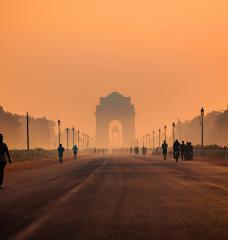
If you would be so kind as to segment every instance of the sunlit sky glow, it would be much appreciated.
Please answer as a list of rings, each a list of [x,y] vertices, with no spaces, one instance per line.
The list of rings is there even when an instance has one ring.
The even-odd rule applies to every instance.
[[[148,0],[66,0],[62,1],[58,0],[0,0],[0,25],[1,29],[0,44],[0,80],[1,86],[0,103],[6,110],[18,113],[29,111],[35,116],[46,116],[51,119],[62,119],[64,126],[78,126],[93,135],[95,131],[95,107],[99,101],[99,97],[107,95],[113,91],[118,91],[127,96],[131,96],[137,112],[136,124],[138,136],[151,129],[157,129],[165,124],[169,125],[178,118],[188,119],[199,113],[200,106],[204,106],[207,111],[225,109],[228,99],[228,2],[224,0],[193,0],[189,1],[177,0],[162,0],[158,1]]]

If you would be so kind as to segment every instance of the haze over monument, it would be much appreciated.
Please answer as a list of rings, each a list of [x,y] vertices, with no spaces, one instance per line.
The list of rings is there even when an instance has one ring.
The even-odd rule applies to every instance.
[[[131,97],[137,110],[136,123],[136,134],[141,135],[151,127],[155,129],[178,119],[190,119],[198,114],[201,106],[205,107],[206,111],[225,109],[227,104],[228,74],[227,61],[228,57],[227,36],[228,17],[227,13],[228,1],[172,1],[168,0],[156,1],[143,0],[139,1],[107,1],[103,0],[93,1],[86,0],[80,1],[74,1],[66,0],[63,7],[62,1],[48,1],[2,0],[0,4],[0,22],[1,26],[0,49],[1,54],[0,65],[0,76],[1,86],[0,103],[6,110],[20,114],[30,111],[33,116],[46,116],[51,119],[63,119],[63,126],[71,126],[76,123],[83,129],[87,129],[91,135],[95,135],[95,124],[94,106],[98,104],[99,97],[115,91]]]

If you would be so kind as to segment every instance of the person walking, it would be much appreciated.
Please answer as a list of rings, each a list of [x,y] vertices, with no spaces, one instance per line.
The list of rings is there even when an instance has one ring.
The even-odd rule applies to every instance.
[[[167,158],[168,148],[168,143],[167,145],[166,141],[165,139],[161,147],[162,149],[164,160],[168,159]]]
[[[194,150],[191,142],[189,142],[190,158],[190,160],[193,160],[193,150]]]
[[[10,164],[12,163],[10,155],[8,149],[7,145],[3,142],[3,136],[4,135],[0,134],[0,188],[4,187],[3,186],[4,174],[5,167],[7,163],[7,159]]]
[[[62,163],[63,161],[63,154],[65,150],[62,145],[63,144],[59,144],[58,150],[59,158],[59,162]]]
[[[182,143],[180,146],[181,159],[183,162],[186,156],[186,146],[183,140]]]
[[[74,159],[78,158],[77,157],[78,149],[77,145],[74,145],[73,148]]]
[[[174,157],[176,160],[176,162],[178,162],[180,149],[180,144],[178,140],[176,140],[173,145],[173,151]]]

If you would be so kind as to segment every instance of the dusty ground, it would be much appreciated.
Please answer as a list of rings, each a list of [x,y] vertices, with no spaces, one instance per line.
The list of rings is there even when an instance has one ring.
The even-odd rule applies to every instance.
[[[202,160],[177,164],[172,160],[163,161],[159,156],[149,157],[143,157],[112,155],[96,155],[91,157],[85,156],[76,160],[70,159],[61,164],[56,161],[48,160],[17,163],[7,166],[5,186],[0,192],[0,239],[55,239],[74,239],[78,240],[85,239],[132,240],[136,239],[161,240],[182,240],[186,239],[193,240],[207,240],[228,239],[228,167]]]

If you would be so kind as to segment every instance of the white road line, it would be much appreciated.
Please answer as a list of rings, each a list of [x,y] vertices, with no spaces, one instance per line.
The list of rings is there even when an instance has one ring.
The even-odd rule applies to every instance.
[[[24,228],[21,232],[17,233],[13,239],[21,240],[26,239],[37,229],[43,225],[55,212],[60,206],[68,200],[71,196],[77,192],[87,184],[105,164],[106,162],[106,160],[95,170],[80,184],[76,186],[63,196],[57,200],[54,206],[52,205],[54,204],[49,205],[42,210],[40,211],[42,212],[46,212],[47,214],[43,216],[42,216]]]

